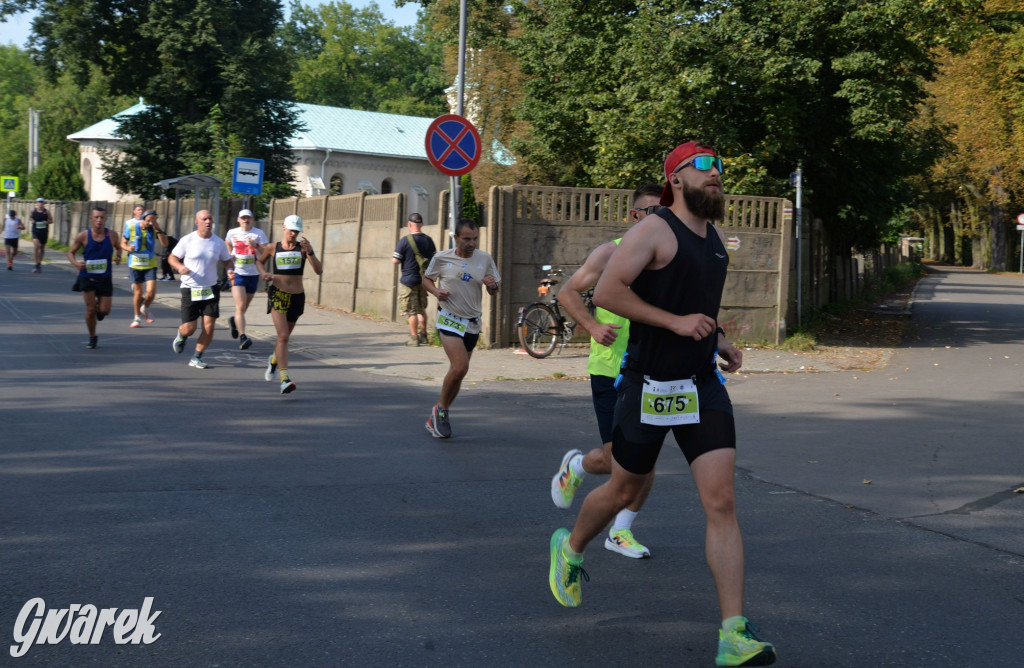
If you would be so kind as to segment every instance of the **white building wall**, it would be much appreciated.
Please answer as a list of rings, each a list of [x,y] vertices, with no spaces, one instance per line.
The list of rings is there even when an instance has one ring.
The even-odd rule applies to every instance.
[[[80,143],[80,168],[86,191],[90,201],[104,201],[113,202],[123,200],[134,200],[138,198],[130,194],[122,195],[117,192],[116,188],[105,181],[102,166],[102,161],[98,150],[99,142],[86,140]]]
[[[298,150],[296,154],[294,187],[305,196],[315,196],[308,177],[322,177],[325,187],[329,189],[334,176],[339,175],[342,180],[342,194],[358,192],[363,184],[367,184],[378,193],[384,192],[384,182],[389,182],[392,193],[406,194],[407,213],[419,212],[427,225],[435,224],[440,193],[449,187],[449,178],[438,171],[426,159],[419,159],[353,154],[321,150]],[[115,188],[105,181],[97,141],[84,140],[80,142],[80,165],[86,191],[91,201],[104,201],[137,200],[137,196],[130,194],[120,195]],[[105,147],[114,147],[109,143],[105,143]]]
[[[295,187],[307,197],[314,194],[309,183],[309,176],[321,177],[326,188],[330,189],[332,177],[339,175],[342,180],[342,194],[359,192],[361,183],[368,184],[378,193],[384,192],[383,185],[387,180],[390,184],[392,193],[402,193],[406,195],[408,213],[419,212],[427,225],[437,223],[437,206],[441,192],[449,187],[449,179],[433,167],[428,160],[331,152],[329,156],[322,149],[297,151],[297,159],[295,163],[296,180]]]

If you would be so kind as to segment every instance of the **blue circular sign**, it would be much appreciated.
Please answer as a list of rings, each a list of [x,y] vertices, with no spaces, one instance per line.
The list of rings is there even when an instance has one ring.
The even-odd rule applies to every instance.
[[[478,164],[481,154],[481,141],[477,130],[469,120],[454,114],[447,114],[435,119],[428,128],[425,141],[427,156],[432,165],[444,174],[451,176],[460,176],[469,172]]]

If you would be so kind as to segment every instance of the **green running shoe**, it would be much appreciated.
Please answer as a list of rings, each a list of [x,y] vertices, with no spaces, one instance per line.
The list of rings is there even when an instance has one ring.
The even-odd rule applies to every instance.
[[[551,486],[551,495],[554,503],[558,508],[566,509],[570,507],[577,489],[582,482],[582,478],[573,473],[570,463],[576,455],[582,455],[581,451],[576,448],[567,452],[564,456],[559,470],[552,479]]]
[[[760,630],[745,618],[741,618],[741,623],[733,630],[727,633],[719,628],[719,638],[718,653],[716,659],[716,666],[765,666],[773,664],[776,659],[775,647],[770,643],[761,641],[755,633]]]
[[[561,528],[554,532],[550,541],[550,559],[549,584],[552,592],[558,602],[564,606],[573,608],[581,606],[581,592],[580,577],[589,582],[589,576],[582,566],[582,560],[576,564],[570,563],[565,557],[563,548],[567,541],[570,533],[567,529]]]

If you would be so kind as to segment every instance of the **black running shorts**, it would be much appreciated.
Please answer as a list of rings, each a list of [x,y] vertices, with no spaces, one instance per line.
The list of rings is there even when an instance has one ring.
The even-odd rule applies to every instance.
[[[736,434],[731,402],[725,388],[716,377],[710,377],[698,390],[701,419],[699,423],[673,426],[648,425],[640,422],[640,399],[643,388],[643,380],[623,378],[616,405],[612,442],[612,455],[621,467],[634,474],[643,475],[653,470],[666,435],[671,431],[689,464],[701,455],[716,449],[736,447]]]
[[[182,323],[192,322],[202,317],[208,317],[219,318],[219,307],[220,289],[216,286],[212,286],[213,296],[211,299],[192,301],[190,288],[181,288],[181,319]]]

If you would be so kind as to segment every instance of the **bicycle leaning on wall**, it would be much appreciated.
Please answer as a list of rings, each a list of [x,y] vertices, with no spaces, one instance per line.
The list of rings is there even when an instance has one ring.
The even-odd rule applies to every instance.
[[[538,287],[538,297],[543,299],[520,308],[517,329],[519,342],[529,355],[538,359],[547,357],[552,353],[556,345],[560,344],[559,351],[573,339],[578,324],[565,316],[561,309],[553,286],[558,284],[557,276],[565,276],[565,272],[550,265],[540,267],[545,273]],[[592,290],[582,293],[585,305],[592,310]]]

